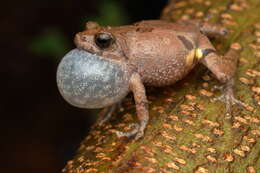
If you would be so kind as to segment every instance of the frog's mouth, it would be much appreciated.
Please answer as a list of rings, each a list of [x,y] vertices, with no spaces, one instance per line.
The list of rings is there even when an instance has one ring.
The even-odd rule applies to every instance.
[[[126,64],[122,63],[93,54],[90,53],[83,50],[75,49],[64,56],[60,63],[58,67],[57,74],[57,82],[59,91],[66,101],[75,106],[82,108],[100,108],[104,107],[109,106],[119,101],[127,95],[129,87],[129,82],[130,74],[127,68]]]

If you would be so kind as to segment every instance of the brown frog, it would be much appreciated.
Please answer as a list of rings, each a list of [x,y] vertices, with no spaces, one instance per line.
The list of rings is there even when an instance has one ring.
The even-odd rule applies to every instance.
[[[100,116],[98,123],[100,125],[107,121],[116,108],[118,103],[127,95],[129,91],[133,91],[136,106],[137,116],[140,122],[132,131],[126,132],[118,132],[117,136],[135,136],[135,139],[142,137],[149,119],[148,104],[144,86],[162,86],[171,85],[185,77],[198,63],[202,63],[215,75],[217,79],[226,84],[223,96],[221,97],[226,103],[228,113],[232,104],[244,104],[235,99],[233,93],[233,77],[236,70],[237,63],[237,59],[240,50],[239,43],[232,44],[230,49],[225,56],[219,56],[207,37],[208,36],[223,36],[227,33],[226,29],[220,26],[201,22],[191,21],[173,23],[160,20],[149,20],[139,22],[132,25],[115,27],[103,27],[94,22],[87,22],[85,31],[76,34],[75,41],[77,48],[68,53],[60,63],[57,72],[57,81],[60,92],[65,99],[70,103],[75,106],[83,108],[101,108],[105,107]]]

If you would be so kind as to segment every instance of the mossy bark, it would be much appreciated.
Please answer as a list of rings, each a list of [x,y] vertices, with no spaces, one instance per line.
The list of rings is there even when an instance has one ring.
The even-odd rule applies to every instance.
[[[212,103],[211,99],[219,95],[218,91],[210,92],[214,85],[221,85],[218,81],[212,77],[206,68],[201,65],[197,66],[190,75],[173,86],[162,88],[148,88],[147,92],[149,103],[150,120],[144,136],[141,140],[135,141],[131,139],[118,139],[115,134],[116,130],[125,131],[130,123],[136,122],[135,113],[135,106],[131,96],[125,99],[123,106],[125,110],[117,113],[113,116],[112,120],[102,127],[93,127],[90,133],[82,142],[74,159],[68,162],[63,172],[72,173],[113,173],[141,172],[160,173],[181,172],[185,173],[192,172],[200,173],[215,172],[242,173],[247,172],[251,173],[260,172],[260,91],[260,0],[182,0],[175,2],[171,1],[162,12],[162,19],[171,21],[193,19],[207,20],[212,23],[221,23],[232,31],[227,38],[219,38],[212,40],[218,51],[221,55],[228,50],[230,43],[239,42],[243,47],[243,51],[240,56],[238,69],[235,79],[235,97],[249,105],[244,107],[234,105],[232,111],[232,118],[227,118],[225,114],[225,104],[218,101]]]

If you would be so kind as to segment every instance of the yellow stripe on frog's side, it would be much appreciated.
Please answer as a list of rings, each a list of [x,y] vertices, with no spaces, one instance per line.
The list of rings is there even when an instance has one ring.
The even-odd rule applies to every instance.
[[[201,59],[203,57],[203,53],[201,49],[199,47],[198,49],[197,47],[196,52],[195,54],[196,58]]]
[[[195,57],[195,49],[192,49],[189,53],[185,58],[186,58],[186,64],[187,66],[191,66],[193,63],[193,61]]]
[[[194,60],[194,58],[197,58],[198,60],[202,58],[203,57],[203,53],[201,49],[197,48],[198,49],[192,49],[189,53],[185,58],[186,58],[186,64],[187,66],[191,66],[193,64]]]

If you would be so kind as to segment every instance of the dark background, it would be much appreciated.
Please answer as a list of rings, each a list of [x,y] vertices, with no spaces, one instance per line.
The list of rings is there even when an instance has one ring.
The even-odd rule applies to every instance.
[[[72,107],[65,102],[59,94],[56,85],[56,70],[58,63],[63,55],[74,47],[73,42],[73,38],[76,33],[83,30],[85,22],[89,20],[94,20],[103,25],[117,25],[126,24],[145,19],[154,19],[159,18],[160,12],[167,2],[167,0],[88,0],[81,1],[69,0],[47,0],[43,1],[31,0],[10,0],[1,2],[0,12],[1,54],[0,72],[1,76],[0,113],[0,173],[14,173],[18,172],[35,173],[54,173],[59,172],[64,166],[67,160],[72,159],[74,153],[83,137],[86,135],[91,124],[95,121],[88,110],[84,110]]]

